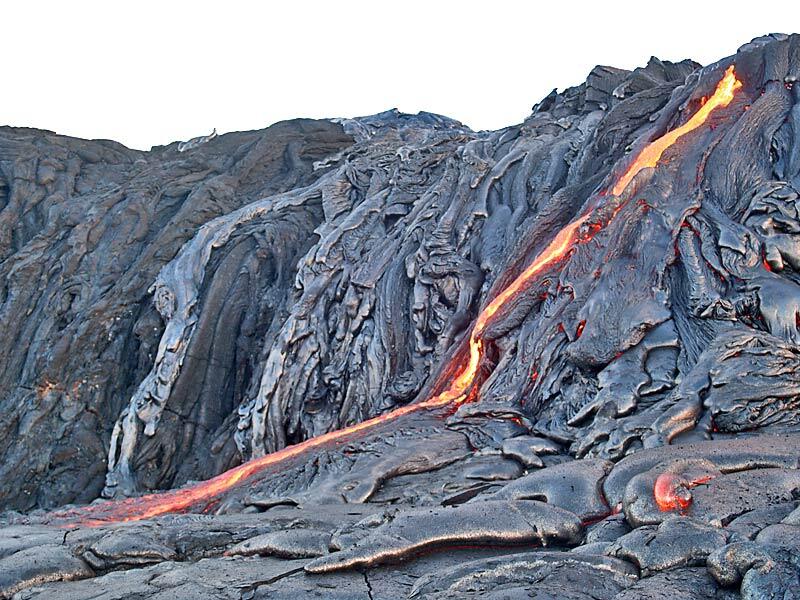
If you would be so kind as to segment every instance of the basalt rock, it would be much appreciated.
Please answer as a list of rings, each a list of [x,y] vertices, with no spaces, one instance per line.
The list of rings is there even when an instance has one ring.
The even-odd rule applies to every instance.
[[[660,571],[689,566],[703,566],[711,553],[725,545],[727,541],[727,534],[723,530],[705,525],[685,517],[674,517],[665,521],[658,526],[642,526],[622,536],[608,549],[607,554],[631,561],[639,568],[642,576],[647,576]]]
[[[533,552],[525,554],[517,554],[471,562],[426,575],[417,582],[409,594],[409,598],[497,598],[566,598],[572,600],[611,599],[636,581],[637,575],[629,563],[607,557],[593,556],[582,557],[567,553]],[[590,579],[593,583],[591,590],[580,588],[580,579]]]
[[[368,567],[389,562],[398,562],[430,548],[457,546],[554,544],[573,545],[580,541],[583,531],[580,520],[574,514],[546,503],[525,500],[513,501],[487,500],[449,509],[420,509],[398,513],[388,522],[376,528],[353,546],[312,561],[305,568],[308,573],[321,573],[357,567]]]
[[[309,529],[287,529],[273,532],[254,537],[238,544],[227,551],[227,555],[252,555],[256,554],[264,556],[270,555],[285,558],[305,558],[321,556],[327,553],[330,544],[331,534],[324,531]]]
[[[718,583],[711,577],[705,568],[681,568],[668,571],[664,571],[639,581],[615,597],[615,600],[671,600],[679,598],[683,600],[738,600],[740,597],[738,593],[719,587]]]
[[[749,600],[760,598],[782,598],[791,599],[800,598],[800,561],[794,548],[747,542],[737,542],[719,549],[708,557],[708,570],[719,583],[725,586],[741,585],[741,598]]]
[[[0,598],[6,599],[11,597],[18,591],[32,586],[55,581],[66,581],[91,577],[94,573],[88,564],[79,558],[73,555],[68,547],[61,545],[37,545],[37,546],[20,551],[0,560]]]
[[[493,495],[497,498],[509,500],[530,499],[540,500],[572,512],[585,520],[591,520],[609,514],[609,508],[603,496],[601,483],[612,467],[612,463],[599,459],[586,459],[562,463],[530,474],[507,485]]]
[[[653,60],[633,71],[597,66],[583,84],[546,96],[523,123],[492,132],[476,132],[444,116],[392,112],[352,119],[289,121],[261,131],[203,136],[141,153],[107,141],[85,141],[29,129],[0,127],[0,511],[0,596],[22,598],[529,598],[791,598],[798,590],[796,529],[800,523],[800,58],[800,36],[773,34],[746,43],[735,55],[708,66]]]

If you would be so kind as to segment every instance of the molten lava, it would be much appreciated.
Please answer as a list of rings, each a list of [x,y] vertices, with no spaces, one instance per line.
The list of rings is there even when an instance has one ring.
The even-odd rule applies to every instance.
[[[654,498],[659,509],[663,512],[667,512],[675,510],[684,511],[690,507],[692,500],[691,488],[707,483],[713,478],[713,475],[704,475],[691,479],[687,479],[674,473],[662,473],[657,478],[654,485]]]
[[[684,510],[690,506],[692,500],[692,496],[686,481],[678,475],[671,473],[662,473],[657,478],[654,485],[654,497],[657,505],[661,511]]]
[[[482,345],[481,337],[493,316],[510,300],[526,287],[531,280],[544,269],[564,257],[580,236],[580,241],[586,241],[602,227],[596,223],[589,224],[589,234],[577,235],[581,227],[587,220],[590,214],[584,214],[559,231],[553,240],[513,282],[499,293],[479,315],[470,336],[470,354],[468,363],[448,389],[429,401],[443,404],[460,399],[473,381],[481,361]],[[742,87],[742,83],[735,77],[734,67],[730,65],[722,79],[718,84],[714,93],[686,123],[646,145],[612,189],[612,196],[619,196],[631,181],[642,169],[655,166],[665,150],[683,136],[702,125],[714,108],[727,106],[732,100],[735,92]],[[581,334],[585,324],[581,324],[580,329]]]
[[[117,501],[110,501],[74,510],[52,513],[49,518],[54,521],[79,521],[85,525],[97,525],[110,521],[132,521],[188,510],[208,510],[222,494],[258,472],[327,443],[346,440],[349,436],[419,410],[461,404],[476,394],[475,381],[482,363],[485,343],[483,336],[494,316],[519,294],[525,290],[536,276],[566,257],[578,243],[585,243],[607,223],[589,222],[590,210],[561,229],[554,238],[513,281],[491,300],[478,316],[469,337],[469,354],[467,362],[460,368],[447,389],[420,403],[405,406],[355,425],[321,435],[243,464],[206,481],[180,489]],[[613,196],[619,196],[637,173],[658,163],[664,151],[678,139],[703,124],[714,108],[727,106],[742,83],[736,78],[731,65],[718,85],[715,92],[685,124],[665,134],[645,147],[610,191]],[[582,334],[584,322],[576,335]],[[619,212],[619,207],[612,214],[611,218]]]
[[[742,83],[736,77],[732,64],[726,71],[722,79],[718,84],[713,95],[704,102],[700,108],[687,122],[647,145],[640,153],[612,189],[612,194],[616,196],[622,193],[630,182],[642,169],[656,166],[665,150],[683,136],[702,125],[707,119],[710,113],[717,107],[726,107],[732,100],[736,91],[742,87]]]
[[[472,385],[481,362],[483,346],[482,336],[493,316],[511,299],[522,291],[536,275],[546,268],[564,257],[576,242],[581,225],[587,220],[588,215],[584,215],[569,224],[561,230],[544,250],[529,264],[527,268],[494,298],[479,315],[471,332],[469,342],[469,360],[461,372],[453,381],[449,388],[422,404],[431,403],[432,407],[460,401],[468,389]]]

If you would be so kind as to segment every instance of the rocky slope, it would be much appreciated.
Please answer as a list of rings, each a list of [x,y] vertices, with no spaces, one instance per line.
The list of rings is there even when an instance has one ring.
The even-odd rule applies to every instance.
[[[0,597],[39,598],[581,598],[799,598],[800,468],[800,100],[800,36],[773,35],[746,44],[736,55],[709,66],[653,60],[635,72],[597,66],[584,84],[546,97],[522,125],[481,133],[438,115],[389,113],[337,122],[301,120],[138,153],[111,142],[78,140],[34,130],[0,128],[0,509]],[[686,128],[648,168],[631,170],[648,147]],[[712,105],[727,72],[735,72],[739,86],[725,104]],[[708,101],[706,120],[687,130]]]

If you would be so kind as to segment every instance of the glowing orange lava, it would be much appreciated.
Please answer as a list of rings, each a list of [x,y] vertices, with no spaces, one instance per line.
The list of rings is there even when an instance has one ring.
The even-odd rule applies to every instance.
[[[77,516],[83,525],[98,525],[112,521],[134,521],[187,510],[193,507],[203,509],[201,504],[210,505],[214,499],[250,476],[263,470],[267,467],[299,455],[310,449],[332,442],[345,439],[355,433],[372,428],[382,423],[424,408],[433,408],[447,403],[447,401],[432,399],[418,404],[406,405],[386,414],[375,417],[349,427],[323,434],[256,459],[251,460],[210,479],[184,488],[116,501],[110,501],[70,510],[52,513],[53,520],[68,520]]]
[[[587,212],[564,227],[532,262],[480,312],[470,334],[468,359],[456,374],[448,388],[424,401],[406,406],[348,427],[321,435],[243,464],[206,481],[175,490],[122,500],[105,502],[77,509],[51,513],[50,520],[71,522],[76,520],[85,525],[97,525],[111,521],[132,521],[188,510],[208,510],[222,494],[258,472],[324,444],[344,440],[353,434],[373,428],[380,424],[420,410],[460,404],[476,394],[473,387],[483,359],[485,331],[493,318],[505,305],[527,287],[538,274],[565,258],[576,243],[587,241],[607,223],[588,222],[591,212]],[[647,145],[612,189],[612,194],[617,197],[641,169],[656,165],[665,149],[686,133],[700,126],[714,108],[728,105],[741,85],[730,66],[714,93],[688,122]],[[584,328],[582,323],[577,333],[578,337]],[[616,215],[621,206],[615,210],[610,218]],[[580,228],[587,222],[586,231]],[[539,372],[534,372],[534,380]]]
[[[481,362],[483,346],[482,336],[492,318],[509,300],[515,296],[542,270],[563,258],[574,245],[581,225],[587,220],[588,215],[584,215],[564,227],[541,253],[529,264],[527,268],[494,298],[480,313],[470,334],[469,347],[470,352],[468,362],[462,371],[454,380],[448,389],[428,401],[436,403],[435,405],[450,403],[461,399],[472,384]]]
[[[691,507],[692,499],[691,488],[707,483],[713,478],[713,475],[706,475],[697,477],[693,479],[687,479],[676,474],[672,473],[662,473],[656,479],[654,486],[654,498],[659,509],[663,512],[667,512],[675,510],[684,511]]]
[[[612,189],[612,194],[616,196],[622,193],[630,182],[643,168],[654,167],[659,161],[664,151],[682,136],[702,125],[715,108],[727,106],[732,100],[736,91],[742,87],[742,83],[736,77],[733,64],[726,71],[712,96],[705,101],[700,108],[686,123],[667,133],[649,144],[643,149],[624,174],[617,182]]]

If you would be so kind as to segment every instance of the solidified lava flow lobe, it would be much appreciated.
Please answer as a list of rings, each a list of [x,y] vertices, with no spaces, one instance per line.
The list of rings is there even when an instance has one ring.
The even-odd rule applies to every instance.
[[[132,521],[150,518],[165,514],[194,510],[208,510],[222,494],[258,472],[328,443],[346,439],[352,435],[419,410],[460,404],[467,399],[483,359],[484,345],[483,335],[494,316],[528,286],[538,274],[565,258],[577,243],[586,241],[603,226],[592,227],[589,234],[582,233],[582,227],[589,219],[591,212],[587,212],[561,229],[552,240],[512,282],[493,298],[477,317],[469,337],[469,357],[446,389],[422,402],[401,407],[393,411],[345,428],[330,432],[245,463],[206,481],[172,491],[155,493],[136,498],[105,502],[77,509],[57,512],[50,515],[50,520],[58,522],[77,522],[89,526],[118,521]],[[702,125],[715,108],[728,106],[735,92],[743,86],[730,66],[717,86],[715,92],[686,123],[646,145],[611,190],[612,196],[619,196],[631,181],[642,169],[656,166],[665,150],[681,137]]]

